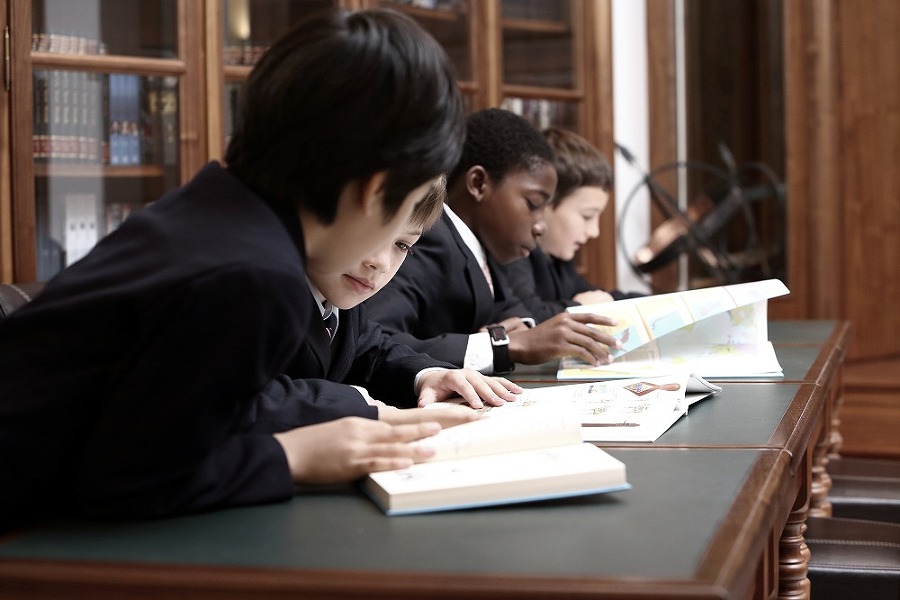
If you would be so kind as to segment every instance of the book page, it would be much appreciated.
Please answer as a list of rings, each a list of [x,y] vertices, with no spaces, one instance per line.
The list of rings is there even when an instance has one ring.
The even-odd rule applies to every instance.
[[[572,313],[592,313],[610,317],[617,321],[616,326],[597,326],[600,330],[618,339],[623,348],[609,350],[614,358],[618,358],[652,342],[706,320],[725,314],[732,314],[729,319],[722,318],[714,325],[708,326],[710,331],[718,330],[736,320],[737,310],[745,306],[766,304],[767,299],[790,293],[783,283],[776,279],[655,295],[598,304],[571,307],[566,310]],[[762,324],[762,341],[767,340],[767,321],[765,317],[752,321],[757,325]],[[745,343],[728,340],[716,343]]]
[[[733,377],[780,376],[783,372],[772,345],[768,340],[767,300],[763,299],[719,313],[689,324],[627,352],[614,354],[614,361],[609,365],[593,366],[573,357],[561,360],[557,376],[560,380],[595,379],[662,375],[687,370],[705,377]],[[742,299],[749,299],[757,296],[744,288]],[[693,290],[702,292],[713,296],[709,291]]]
[[[496,417],[540,411],[546,414],[552,411],[574,411],[582,428],[582,439],[589,441],[653,441],[686,413],[688,405],[721,389],[698,376],[682,373],[668,376],[528,388],[516,401],[495,407],[489,406],[477,410],[489,416]],[[433,403],[429,408],[439,408],[456,402]]]
[[[593,366],[573,360],[565,359],[561,362],[557,377],[561,380],[629,378],[638,377],[653,377],[690,369],[704,377],[715,378],[746,377],[776,377],[784,375],[771,342],[760,344],[686,344],[663,354],[655,342],[620,358],[609,365]]]
[[[580,422],[571,408],[551,407],[545,410],[511,413],[504,419],[484,419],[444,429],[434,436],[413,442],[413,444],[435,448],[435,454],[428,462],[551,447],[581,442]],[[434,403],[431,407],[438,408],[441,403]]]

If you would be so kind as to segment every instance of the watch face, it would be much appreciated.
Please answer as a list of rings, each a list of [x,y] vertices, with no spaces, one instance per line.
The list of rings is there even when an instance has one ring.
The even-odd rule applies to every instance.
[[[492,342],[502,342],[508,340],[505,328],[498,326],[496,327],[491,327],[488,329]]]

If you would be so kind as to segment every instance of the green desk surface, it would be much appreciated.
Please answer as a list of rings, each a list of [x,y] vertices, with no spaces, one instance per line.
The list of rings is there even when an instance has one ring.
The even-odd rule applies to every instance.
[[[771,320],[768,325],[769,341],[776,345],[783,344],[823,344],[831,340],[832,336],[837,333],[843,335],[844,324],[834,320]],[[844,343],[842,338],[839,342]]]
[[[766,522],[776,486],[765,483],[785,478],[785,454],[774,450],[644,448],[608,450],[626,464],[632,490],[602,495],[534,504],[389,518],[352,488],[299,496],[287,503],[226,510],[200,515],[137,523],[57,522],[0,539],[0,590],[13,579],[22,564],[99,563],[127,570],[171,565],[287,571],[326,570],[339,583],[343,570],[362,574],[362,581],[390,581],[391,573],[404,572],[426,576],[467,575],[464,579],[484,575],[514,578],[507,583],[524,590],[543,577],[579,585],[605,579],[625,585],[633,578],[654,582],[699,582],[721,592],[720,585],[747,586],[773,523]],[[740,570],[732,562],[751,561]],[[735,515],[735,506],[752,507]],[[182,571],[172,571],[172,578],[182,577]]]

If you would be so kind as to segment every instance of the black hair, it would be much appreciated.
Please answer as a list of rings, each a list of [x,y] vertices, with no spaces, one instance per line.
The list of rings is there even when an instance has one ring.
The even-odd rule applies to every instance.
[[[458,160],[465,135],[464,107],[448,57],[433,37],[406,15],[385,8],[352,12],[333,8],[307,18],[273,44],[252,71],[243,89],[237,128],[224,155],[229,169],[268,201],[289,208],[304,208],[328,225],[333,221],[341,189],[347,184],[383,170],[387,172],[384,193],[385,219],[393,217],[410,191],[449,170]]]
[[[612,190],[613,178],[612,169],[605,155],[583,137],[571,131],[558,128],[548,128],[543,132],[554,152],[555,157],[554,162],[558,178],[557,188],[552,203],[557,204],[577,188],[587,186],[599,187],[608,193]]]
[[[498,108],[488,108],[470,114],[467,119],[466,132],[466,139],[461,158],[447,177],[448,189],[473,166],[481,165],[494,182],[500,183],[508,173],[519,171],[528,171],[542,163],[553,163],[553,151],[540,131],[523,118],[507,110]]]

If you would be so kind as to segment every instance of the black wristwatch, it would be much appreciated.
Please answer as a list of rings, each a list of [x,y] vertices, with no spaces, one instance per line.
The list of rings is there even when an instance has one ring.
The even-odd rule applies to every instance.
[[[508,373],[514,370],[514,363],[511,361],[509,351],[509,339],[505,327],[498,325],[492,325],[487,327],[489,334],[493,352],[493,374],[503,374]]]

